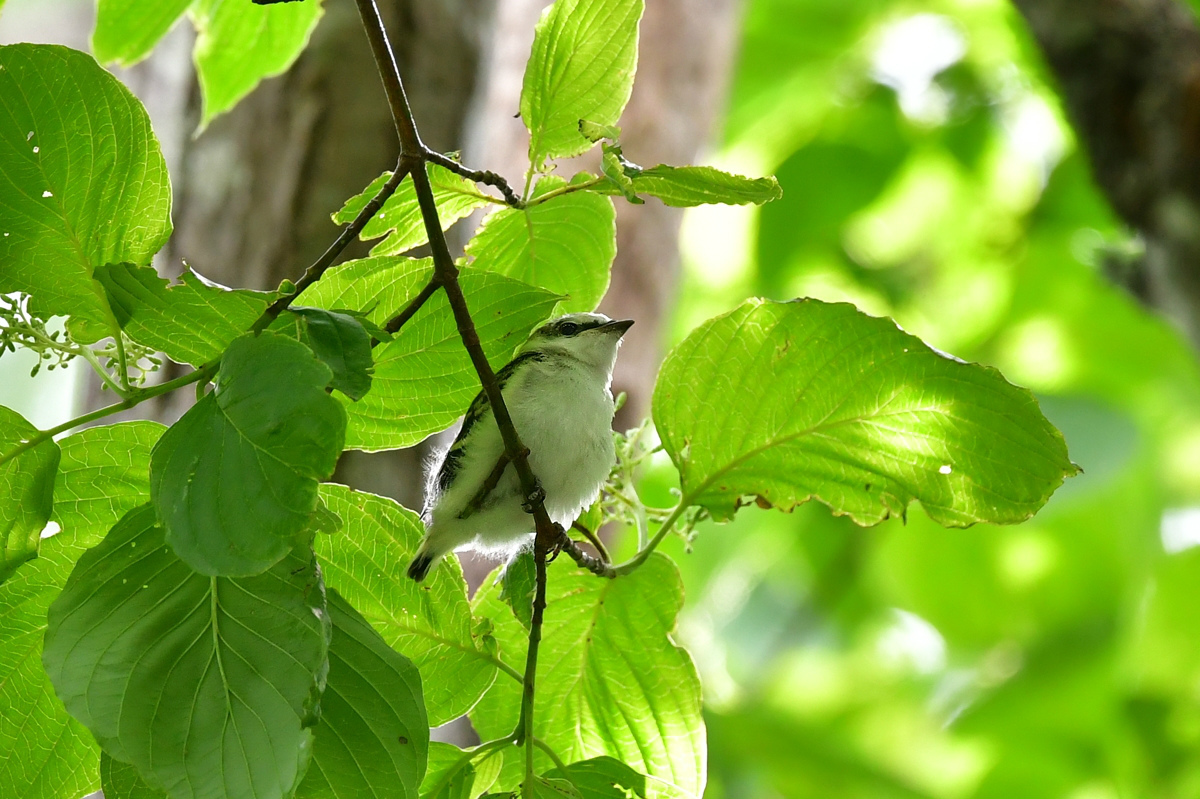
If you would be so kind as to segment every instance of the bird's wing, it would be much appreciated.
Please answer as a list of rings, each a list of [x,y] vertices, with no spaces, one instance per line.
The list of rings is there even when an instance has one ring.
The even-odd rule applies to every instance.
[[[485,391],[481,390],[472,401],[464,417],[459,433],[448,451],[437,475],[436,484],[439,493],[445,492],[452,483],[461,466],[465,451],[465,444],[473,427],[482,419],[491,412],[490,402]],[[547,356],[540,352],[532,351],[520,354],[499,371],[496,375],[498,386],[503,389],[520,367],[531,362],[540,362],[545,360]]]

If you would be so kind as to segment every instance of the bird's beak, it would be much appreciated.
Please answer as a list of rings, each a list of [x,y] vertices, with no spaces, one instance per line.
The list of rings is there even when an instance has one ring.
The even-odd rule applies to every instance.
[[[604,324],[595,329],[608,333],[616,333],[618,338],[622,337],[634,323],[634,320],[615,320]]]

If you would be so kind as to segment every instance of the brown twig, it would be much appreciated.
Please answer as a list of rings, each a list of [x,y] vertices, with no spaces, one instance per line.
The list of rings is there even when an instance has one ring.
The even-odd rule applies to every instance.
[[[560,528],[559,548],[565,552],[581,567],[600,577],[614,578],[618,575],[607,560],[593,556],[584,551],[567,533]]]
[[[516,736],[526,744],[528,773],[532,774],[533,698],[546,588],[546,557],[556,545],[561,531],[550,519],[544,505],[544,494],[528,463],[527,453],[514,426],[494,373],[482,347],[458,280],[458,270],[450,254],[440,223],[425,164],[429,152],[420,139],[387,36],[374,0],[356,0],[387,96],[401,145],[402,157],[415,162],[411,175],[434,260],[435,278],[446,292],[462,342],[470,357],[489,401],[507,453],[518,475],[528,511],[534,516],[536,533],[534,551],[536,570],[536,586],[523,686],[522,710]]]
[[[361,231],[398,187],[408,173],[412,165],[402,157],[398,163],[390,178],[338,237],[316,261],[308,267],[296,283],[293,291],[272,303],[263,313],[251,328],[251,332],[258,333],[268,326],[308,287],[317,281],[332,265],[337,258]]]
[[[508,205],[515,208],[523,208],[524,204],[505,178],[489,170],[472,170],[457,161],[435,151],[427,149],[423,154],[425,160],[443,167],[459,175],[475,182],[492,186],[500,191]]]

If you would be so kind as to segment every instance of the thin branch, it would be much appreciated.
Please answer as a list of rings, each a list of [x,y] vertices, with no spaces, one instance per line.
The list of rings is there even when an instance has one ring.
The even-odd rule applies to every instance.
[[[615,570],[605,559],[592,556],[583,550],[578,543],[569,537],[564,531],[560,540],[561,550],[565,552],[581,567],[600,577],[614,578],[618,575]]]
[[[572,528],[582,533],[587,540],[595,547],[603,560],[611,563],[611,557],[607,549],[598,535],[590,530],[576,519],[572,524]]]
[[[396,334],[437,291],[442,286],[435,276],[429,281],[418,295],[396,316],[391,319],[384,328],[390,334]]]
[[[528,199],[522,204],[526,207],[532,207],[543,203],[555,197],[575,192],[584,191],[606,182],[608,178],[604,176],[600,176],[591,180],[575,183],[571,183],[549,191],[536,197]]]
[[[558,755],[547,743],[540,739],[534,738],[534,744],[539,748],[543,750],[551,760],[564,778],[567,778],[567,767],[563,761]]]
[[[215,362],[196,371],[159,385],[137,390],[121,402],[110,405],[72,419],[48,430],[42,431],[0,456],[0,465],[14,459],[43,442],[71,429],[131,408],[148,399],[171,392],[178,388],[210,378],[217,368]]]
[[[478,183],[482,183],[495,187],[503,194],[505,202],[510,206],[518,209],[525,206],[505,178],[489,170],[471,170],[455,160],[433,150],[427,150],[423,154],[426,161],[437,164],[461,176]]]
[[[279,298],[267,308],[251,328],[251,332],[259,333],[272,323],[304,290],[317,281],[332,266],[334,262],[392,195],[407,175],[412,163],[401,156],[391,176],[376,195],[372,198],[349,225],[343,229],[340,235],[314,263],[309,266],[288,295]]]
[[[536,533],[534,551],[536,570],[536,587],[524,678],[521,721],[516,734],[522,737],[527,753],[527,769],[532,770],[533,712],[536,670],[546,592],[546,557],[557,542],[559,529],[550,519],[544,505],[545,496],[528,463],[527,453],[514,426],[495,375],[485,355],[458,280],[458,270],[450,254],[441,225],[424,161],[428,152],[420,139],[387,35],[374,0],[355,0],[386,92],[401,145],[402,155],[420,162],[410,172],[434,261],[435,276],[446,292],[463,345],[470,357],[488,399],[507,453],[518,475],[522,491],[526,498],[525,509],[534,516]]]
[[[690,504],[688,497],[683,497],[664,521],[655,535],[637,554],[624,563],[611,567],[615,577],[629,574],[641,565],[653,552],[682,516]]]

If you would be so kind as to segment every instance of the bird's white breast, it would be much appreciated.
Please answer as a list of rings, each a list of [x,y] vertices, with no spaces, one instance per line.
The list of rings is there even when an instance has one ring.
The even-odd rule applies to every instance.
[[[563,524],[569,524],[581,510],[594,500],[615,459],[611,429],[614,406],[606,379],[600,379],[589,367],[558,364],[536,364],[526,379],[535,381],[536,389],[518,392],[520,399],[509,407],[522,442],[530,449],[530,464],[546,492],[546,504],[551,517]]]

